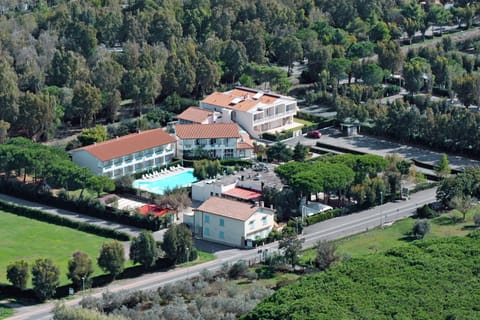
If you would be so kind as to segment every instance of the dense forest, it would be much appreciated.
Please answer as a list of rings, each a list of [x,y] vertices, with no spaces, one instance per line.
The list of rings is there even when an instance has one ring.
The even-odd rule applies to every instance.
[[[480,317],[480,311],[478,307],[479,269],[479,234],[475,233],[468,237],[439,239],[413,242],[412,244],[389,250],[384,253],[372,255],[364,258],[352,259],[328,271],[303,278],[296,284],[281,289],[261,303],[251,312],[240,318],[244,320],[289,319],[331,319],[333,314],[336,319],[475,319]]]
[[[332,86],[340,79],[352,76],[358,59],[379,53],[379,61],[361,69],[364,82],[373,85],[383,78],[383,70],[396,71],[404,61],[395,59],[399,43],[392,41],[404,37],[411,41],[419,31],[424,36],[431,25],[458,25],[467,28],[473,24],[479,8],[475,2],[455,1],[455,7],[449,10],[430,1],[423,5],[410,0],[343,0],[335,1],[309,0],[295,1],[287,0],[225,1],[209,0],[73,1],[51,0],[27,1],[14,0],[0,3],[0,140],[9,135],[20,135],[37,140],[49,140],[58,127],[89,127],[95,124],[115,121],[125,101],[131,102],[136,114],[141,114],[145,107],[162,105],[164,109],[176,113],[182,110],[182,98],[196,99],[216,89],[221,90],[238,83],[248,86],[259,86],[287,94],[292,83],[287,78],[294,61],[307,63],[301,81]]]

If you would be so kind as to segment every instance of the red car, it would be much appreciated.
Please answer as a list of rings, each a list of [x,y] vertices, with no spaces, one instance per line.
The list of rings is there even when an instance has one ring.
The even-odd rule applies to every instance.
[[[322,134],[317,130],[313,130],[315,131],[311,131],[307,132],[307,137],[309,138],[313,138],[317,139],[321,138]]]

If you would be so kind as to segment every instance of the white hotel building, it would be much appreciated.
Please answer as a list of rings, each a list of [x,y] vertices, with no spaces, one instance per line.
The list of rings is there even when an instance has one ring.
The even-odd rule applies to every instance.
[[[238,124],[254,138],[258,138],[262,133],[279,131],[279,132],[293,123],[293,119],[297,112],[297,102],[294,98],[277,94],[265,92],[248,88],[238,87],[230,91],[213,93],[200,102],[200,108],[215,111],[222,112],[222,123],[234,122]]]
[[[80,166],[89,168],[94,174],[106,176],[113,179],[162,166],[169,163],[175,155],[176,149],[176,139],[171,136],[160,128],[131,134],[80,148],[69,151],[73,161]]]

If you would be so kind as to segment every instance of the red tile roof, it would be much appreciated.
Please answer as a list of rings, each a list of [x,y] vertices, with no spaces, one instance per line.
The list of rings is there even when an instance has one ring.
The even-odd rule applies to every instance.
[[[223,92],[217,92],[213,93],[205,98],[202,102],[208,104],[241,111],[248,111],[253,108],[259,103],[270,105],[274,103],[278,99],[276,95],[264,93],[260,98],[254,100],[253,96],[260,91],[258,91],[251,89],[237,88],[230,91],[222,93]],[[236,104],[232,103],[233,99],[237,99],[240,101]]]
[[[76,152],[82,150],[86,151],[102,161],[106,161],[137,152],[176,142],[176,139],[171,136],[159,127],[158,129],[149,130],[120,137],[73,150],[70,152]]]
[[[181,114],[177,115],[177,119],[180,119],[193,122],[196,123],[201,123],[206,120],[207,120],[209,116],[213,115],[213,111],[211,111],[191,106],[181,113]]]
[[[249,135],[247,134],[249,133],[242,133],[241,136],[243,140],[243,141],[237,143],[237,149],[253,149],[254,147],[251,140]]]
[[[196,209],[193,211],[201,211],[225,217],[230,218],[237,220],[245,221],[249,219],[260,207],[254,205],[249,203],[242,202],[216,197],[211,197],[203,203]]]
[[[240,199],[247,200],[251,200],[258,199],[262,197],[262,193],[252,190],[242,188],[238,187],[234,188],[222,193],[222,194]]]
[[[240,138],[239,128],[237,124],[233,123],[218,123],[214,124],[179,124],[175,126],[176,134],[181,140],[188,139],[198,139],[221,138]]]
[[[138,210],[139,213],[143,215],[151,214],[155,217],[161,217],[169,213],[175,213],[175,211],[167,208],[161,208],[156,205],[151,204],[148,204],[141,206]]]

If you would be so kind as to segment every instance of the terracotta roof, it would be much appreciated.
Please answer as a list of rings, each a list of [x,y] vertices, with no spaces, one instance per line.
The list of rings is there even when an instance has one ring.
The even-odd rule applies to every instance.
[[[259,103],[269,105],[274,103],[279,98],[274,95],[265,93],[260,97],[258,99],[254,99],[255,94],[261,92],[251,89],[237,88],[230,91],[222,93],[218,92],[213,93],[204,99],[202,102],[208,104],[225,108],[242,111],[248,111],[258,105]],[[233,103],[234,101],[238,101],[238,103]]]
[[[246,133],[242,133],[241,136],[243,140],[242,142],[238,142],[237,145],[237,149],[253,149],[254,147],[251,140],[249,135]]]
[[[254,205],[249,203],[242,202],[216,197],[211,197],[201,205],[193,211],[201,211],[225,217],[237,220],[245,221],[249,219],[260,207]]]
[[[214,124],[179,124],[175,126],[176,134],[180,139],[197,139],[220,138],[240,138],[239,128],[237,124],[233,123],[216,123]]]
[[[180,119],[193,122],[196,123],[201,123],[206,120],[213,114],[213,111],[211,111],[192,106],[191,106],[181,113],[181,114],[177,115],[177,119]]]
[[[158,129],[149,130],[120,137],[73,150],[70,151],[73,152],[83,150],[88,152],[100,160],[103,161],[111,160],[119,157],[171,143],[176,142],[176,139],[171,136],[159,127]]]
[[[256,191],[238,187],[236,187],[229,190],[222,193],[222,194],[240,199],[247,200],[251,200],[258,199],[262,197],[262,193]]]

